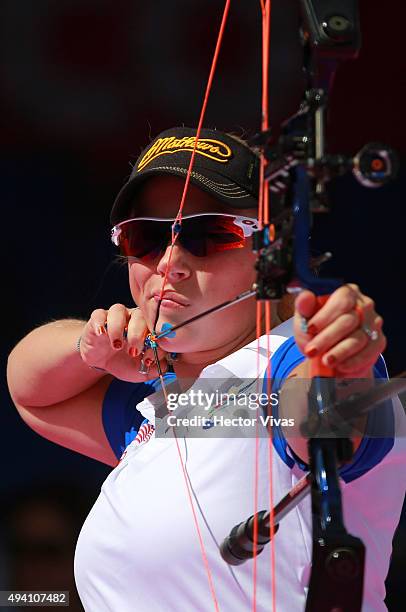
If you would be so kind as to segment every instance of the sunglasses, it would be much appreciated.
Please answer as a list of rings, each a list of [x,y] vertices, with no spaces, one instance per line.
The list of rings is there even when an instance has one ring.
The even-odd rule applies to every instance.
[[[227,250],[244,247],[247,239],[259,228],[257,219],[227,214],[207,213],[199,214],[182,217],[181,227],[176,239],[179,244],[194,256],[201,257]],[[155,258],[164,252],[172,240],[172,235],[175,219],[159,218],[143,218],[127,219],[112,228],[111,241],[119,247],[122,255],[144,260]]]

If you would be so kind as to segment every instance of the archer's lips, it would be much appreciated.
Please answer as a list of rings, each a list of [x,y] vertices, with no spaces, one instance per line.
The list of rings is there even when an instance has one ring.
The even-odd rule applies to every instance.
[[[169,292],[164,292],[163,298],[161,303],[161,307],[174,308],[182,308],[186,307],[190,305],[188,301],[184,297],[180,295],[175,292],[167,291]],[[160,294],[154,294],[153,298],[156,302],[160,302],[159,301]]]

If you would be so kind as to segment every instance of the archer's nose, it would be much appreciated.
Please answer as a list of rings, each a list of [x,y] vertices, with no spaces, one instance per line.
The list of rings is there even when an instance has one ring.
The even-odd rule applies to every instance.
[[[188,253],[180,244],[175,243],[172,250],[172,255],[170,244],[166,249],[157,266],[157,271],[163,278],[165,274],[167,266],[169,265],[168,280],[172,282],[177,282],[188,279],[192,273],[192,269],[188,261]]]

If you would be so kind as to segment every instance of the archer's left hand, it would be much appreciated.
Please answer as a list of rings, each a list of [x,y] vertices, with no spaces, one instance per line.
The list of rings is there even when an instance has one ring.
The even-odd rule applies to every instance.
[[[305,290],[298,295],[295,304],[294,327],[295,340],[301,352],[310,358],[322,354],[322,363],[334,369],[336,373],[349,377],[359,378],[370,375],[373,366],[380,354],[385,348],[387,343],[386,338],[382,330],[383,318],[376,313],[374,301],[362,293],[356,284],[346,284],[335,291],[321,308],[317,311],[316,296],[311,291]]]

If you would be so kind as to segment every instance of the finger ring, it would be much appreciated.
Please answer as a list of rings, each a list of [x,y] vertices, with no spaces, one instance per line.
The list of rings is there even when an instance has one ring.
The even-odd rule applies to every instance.
[[[354,309],[358,315],[359,321],[359,326],[362,331],[367,335],[369,340],[373,341],[377,340],[379,335],[377,330],[372,329],[364,323],[364,311],[362,307],[358,304],[354,305]]]
[[[370,341],[374,341],[377,340],[379,335],[377,330],[374,330],[369,327],[366,325],[361,325],[361,328],[365,333],[368,337]]]

